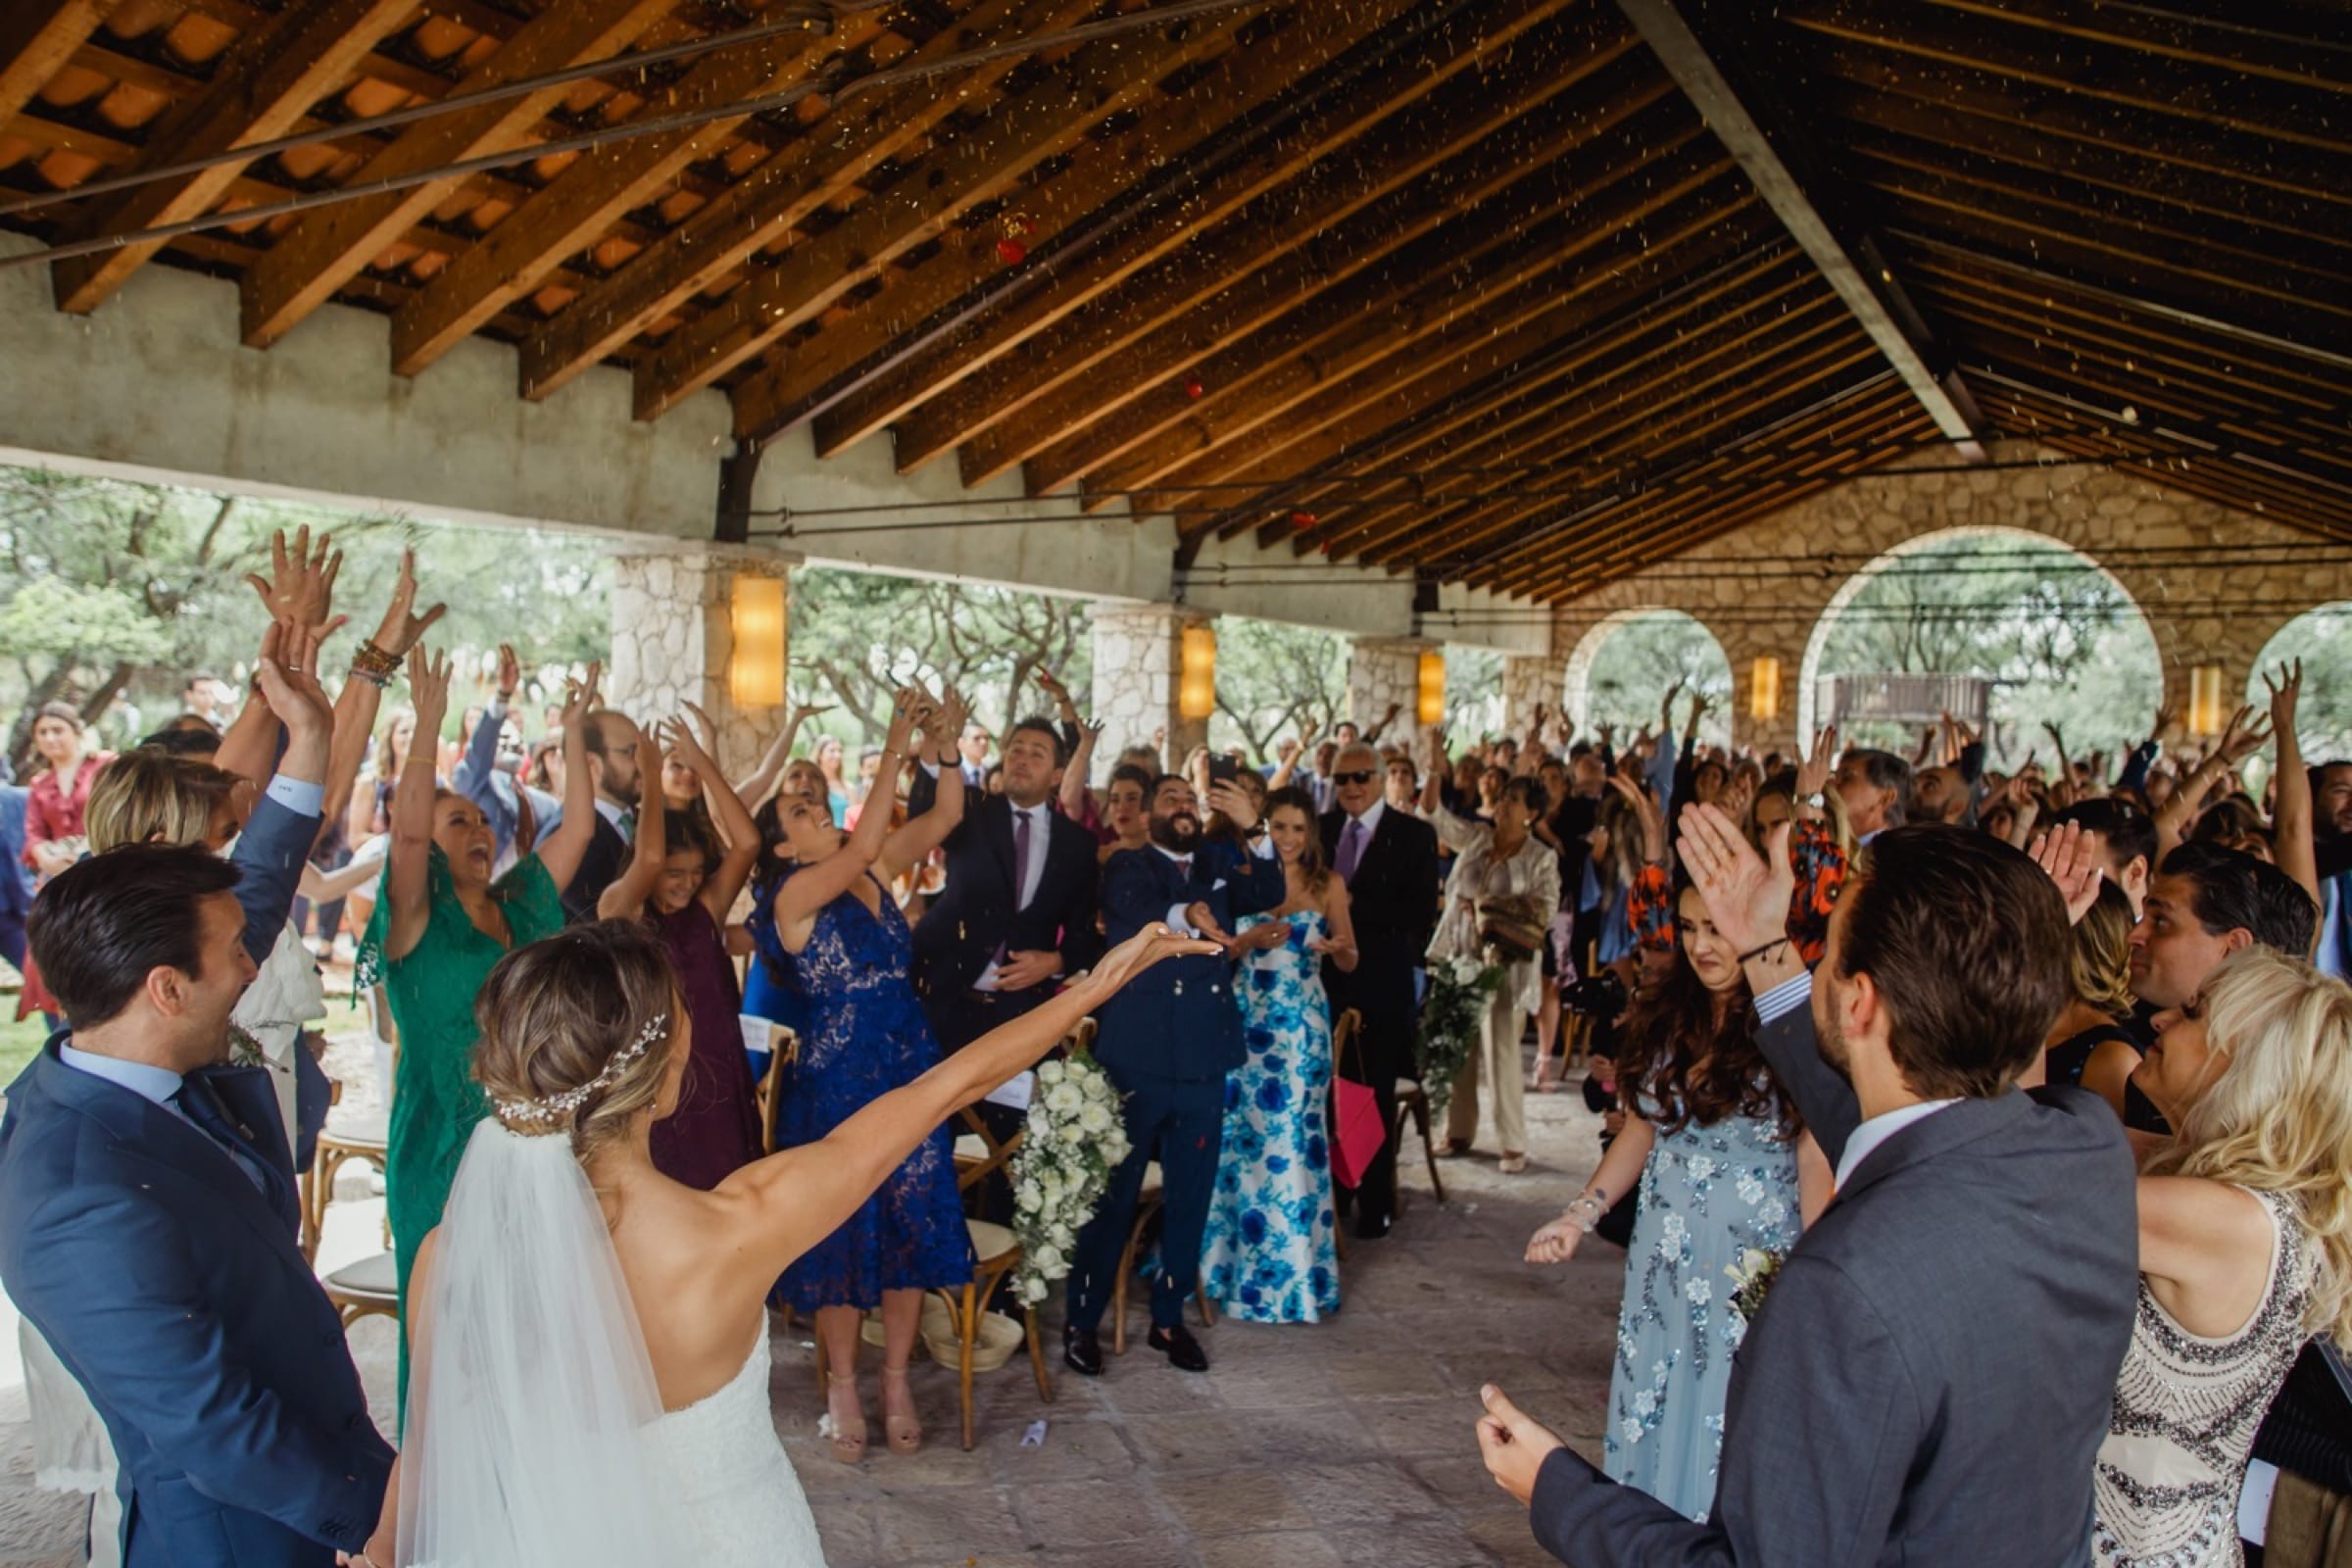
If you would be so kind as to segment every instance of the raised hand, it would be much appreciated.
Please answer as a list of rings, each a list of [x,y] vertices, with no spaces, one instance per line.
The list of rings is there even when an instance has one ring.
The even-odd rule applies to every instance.
[[[1299,755],[1303,748],[1303,743],[1299,739],[1285,737],[1276,743],[1276,758],[1278,762],[1286,762]]]
[[[1197,901],[1187,907],[1185,918],[1188,924],[1205,939],[1214,943],[1220,953],[1225,952],[1233,940],[1217,920],[1213,908],[1205,901]]]
[[[1258,820],[1256,808],[1250,796],[1235,781],[1221,781],[1213,784],[1207,792],[1208,804],[1236,827],[1247,833]]]
[[[1833,760],[1837,754],[1839,734],[1836,725],[1830,724],[1821,729],[1798,770],[1795,792],[1800,802],[1826,790],[1832,774]]]
[[[917,688],[907,687],[900,690],[895,697],[892,719],[885,741],[885,750],[903,759],[909,755],[909,746],[916,731],[921,728],[933,710],[933,705]]]
[[[1604,781],[1608,787],[1629,803],[1641,824],[1644,842],[1645,859],[1652,863],[1663,863],[1666,848],[1664,825],[1657,807],[1646,787],[1639,786],[1618,775],[1610,775]]]
[[[1220,942],[1181,937],[1163,923],[1153,922],[1109,951],[1078,982],[1100,998],[1106,998],[1164,958],[1187,956],[1213,956],[1223,952]]]
[[[683,716],[669,718],[657,727],[657,740],[663,754],[675,758],[700,777],[716,778],[715,766],[707,748]],[[694,704],[688,703],[681,706],[708,724],[709,720]]]
[[[594,710],[598,703],[602,668],[601,662],[590,662],[584,680],[567,680],[564,703],[561,718],[567,740],[589,712]]]
[[[2030,852],[2036,863],[2052,878],[2065,904],[2070,924],[2077,924],[2095,903],[2105,871],[2098,861],[2097,840],[2079,823],[2069,822],[2053,832],[2037,835]]]
[[[496,683],[496,689],[501,702],[511,702],[520,685],[521,673],[519,662],[512,646],[503,643],[499,645]]]
[[[332,707],[315,674],[320,637],[315,628],[290,617],[272,621],[265,633],[255,674],[256,685],[271,712],[292,734],[324,733],[332,726]]]
[[[2270,698],[2271,726],[2273,735],[2289,736],[2296,734],[2296,715],[2303,676],[2301,661],[2297,659],[2291,664],[2281,663],[2275,681],[2267,672],[2262,676]]]
[[[321,531],[314,548],[308,524],[299,529],[290,549],[283,529],[271,534],[271,570],[267,578],[251,572],[243,579],[256,591],[271,620],[289,620],[321,642],[349,619],[331,614],[333,587],[343,561],[342,553],[331,548],[331,534]]]
[[[412,649],[408,656],[408,672],[412,705],[416,712],[416,733],[419,736],[438,736],[447,714],[452,663],[445,655],[431,653],[420,646]],[[565,722],[569,723],[574,715],[567,710]]]
[[[372,641],[379,650],[396,659],[407,657],[422,636],[446,612],[445,604],[434,604],[420,615],[413,613],[417,591],[413,550],[403,550],[400,569],[392,597]]]
[[[2232,715],[2214,754],[2230,768],[2262,747],[2269,740],[2271,732],[2268,724],[2257,725],[2250,722],[2255,710],[2249,705],[2243,705]]]
[[[1774,827],[1762,857],[1750,847],[1734,822],[1716,806],[1700,805],[1682,813],[1682,833],[1677,842],[1682,860],[1719,931],[1742,956],[1785,940],[1794,881],[1788,854],[1789,823]]]
[[[708,761],[714,757],[717,746],[717,731],[715,723],[705,710],[695,703],[682,700],[681,707],[695,721],[698,728],[689,738],[701,754],[703,760]]]

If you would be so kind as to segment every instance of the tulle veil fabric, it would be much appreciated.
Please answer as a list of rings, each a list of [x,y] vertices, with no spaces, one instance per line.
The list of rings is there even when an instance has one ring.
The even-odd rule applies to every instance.
[[[470,1135],[443,1218],[426,1294],[426,1343],[416,1346],[398,1512],[398,1561],[409,1568],[626,1568],[676,1561],[693,1538],[650,1455],[647,1428],[663,1414],[642,1332],[596,1197],[564,1135],[522,1137],[490,1117]]]

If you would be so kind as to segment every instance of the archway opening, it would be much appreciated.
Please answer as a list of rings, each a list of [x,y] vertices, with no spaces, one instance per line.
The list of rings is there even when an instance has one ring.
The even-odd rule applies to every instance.
[[[1705,696],[1709,712],[1699,727],[1702,741],[1729,744],[1732,675],[1729,660],[1714,635],[1694,617],[1676,610],[1646,609],[1616,612],[1588,631],[1568,660],[1566,704],[1576,734],[1589,734],[1607,724],[1622,738],[1658,723],[1661,700],[1669,686],[1680,681],[1683,693],[1674,706],[1674,722],[1680,725],[1687,714],[1689,693]]]
[[[2297,734],[2306,762],[2352,760],[2352,600],[2316,607],[2287,622],[2266,644],[2248,680],[2245,700],[2265,711],[2270,698],[2262,677],[2281,665],[2300,661],[2305,674],[2297,709]]]
[[[1948,529],[1906,542],[1861,568],[1842,585],[1813,629],[1801,668],[1798,693],[1799,728],[1808,736],[1825,722],[1839,721],[1841,744],[1885,747],[1908,755],[1936,713],[1923,705],[1954,706],[1982,695],[1989,755],[1996,765],[2016,766],[2036,750],[2046,760],[2054,749],[2046,729],[2054,725],[2075,757],[2135,744],[2145,736],[2162,697],[2162,667],[2154,636],[2132,597],[2095,560],[2045,536],[2010,527]],[[1885,677],[1974,677],[1983,689],[1920,680],[1875,680]]]

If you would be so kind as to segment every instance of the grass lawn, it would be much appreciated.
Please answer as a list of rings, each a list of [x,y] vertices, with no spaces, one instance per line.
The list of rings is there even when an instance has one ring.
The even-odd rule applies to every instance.
[[[21,1022],[12,1021],[16,1001],[14,995],[0,995],[0,1091],[5,1091],[45,1042],[47,1031],[42,1019],[37,1013]]]

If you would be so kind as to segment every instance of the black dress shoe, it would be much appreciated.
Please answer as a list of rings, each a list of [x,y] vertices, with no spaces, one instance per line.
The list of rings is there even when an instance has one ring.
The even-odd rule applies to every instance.
[[[1080,1375],[1092,1378],[1101,1376],[1103,1369],[1102,1355],[1097,1331],[1065,1326],[1063,1356],[1065,1364]]]
[[[1171,1328],[1152,1327],[1149,1337],[1150,1347],[1166,1354],[1174,1367],[1189,1372],[1206,1372],[1209,1364],[1204,1349],[1188,1330],[1180,1324]]]
[[[1393,1215],[1375,1215],[1367,1212],[1360,1214],[1353,1230],[1354,1239],[1365,1241],[1385,1239],[1394,1224]]]

